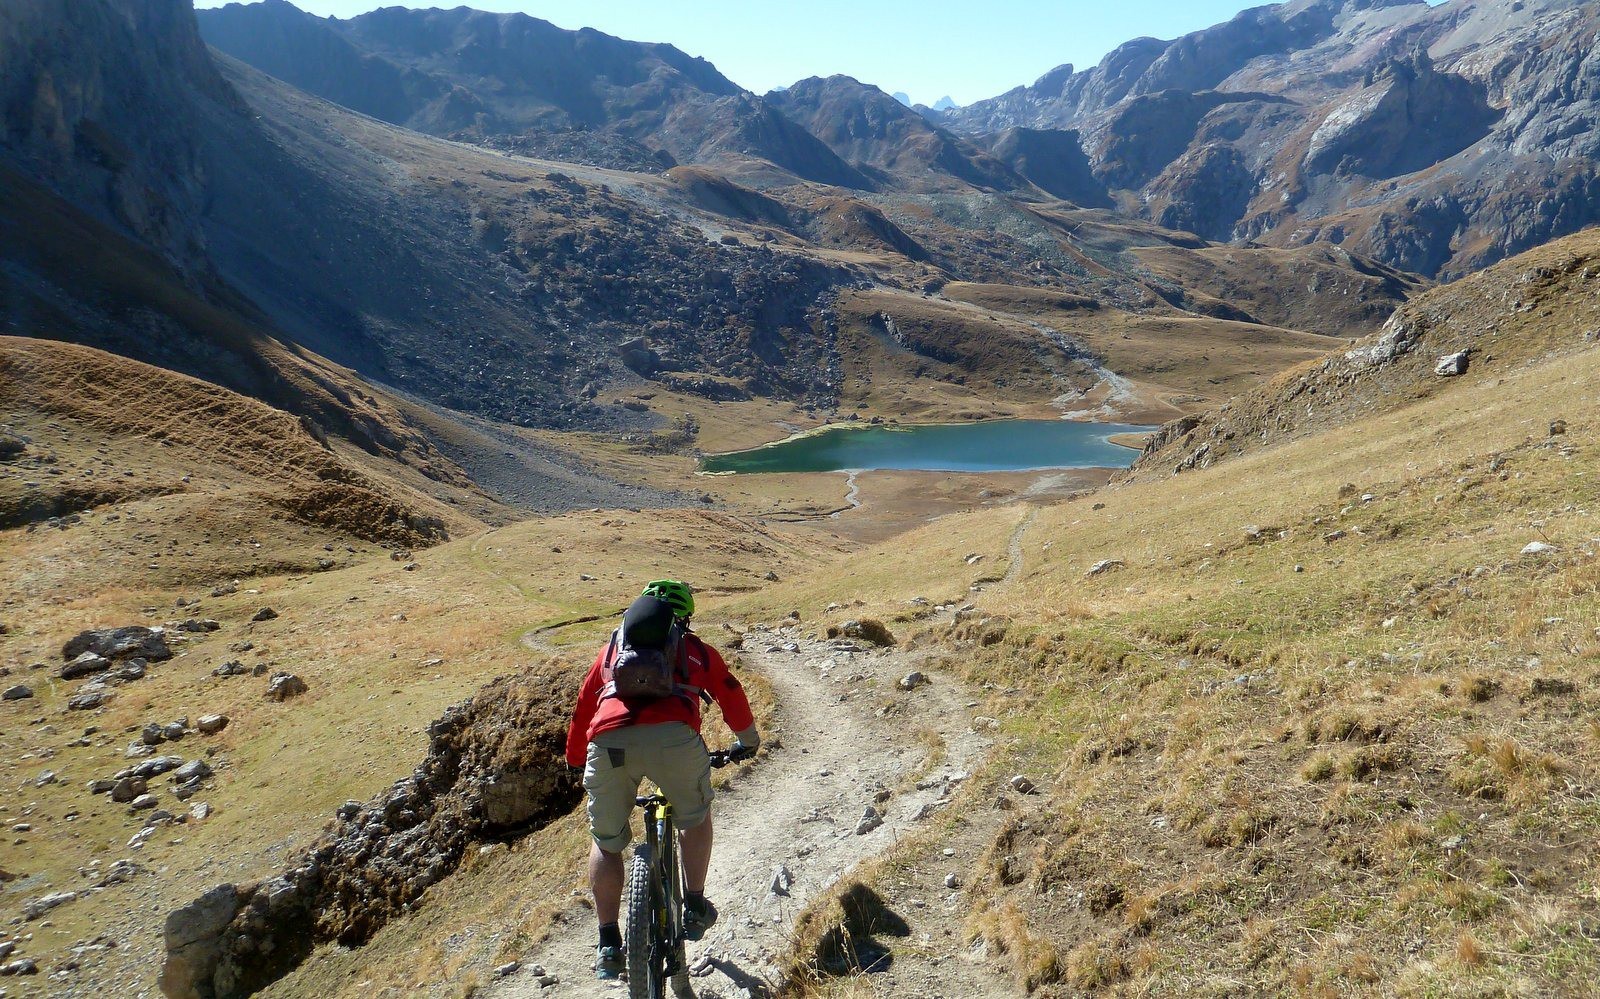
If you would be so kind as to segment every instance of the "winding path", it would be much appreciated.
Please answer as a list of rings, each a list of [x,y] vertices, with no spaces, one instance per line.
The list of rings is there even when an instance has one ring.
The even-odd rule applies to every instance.
[[[955,682],[938,676],[908,692],[896,685],[913,668],[932,673],[918,655],[883,651],[853,651],[850,642],[807,641],[788,629],[750,632],[744,657],[770,681],[779,705],[769,753],[736,774],[719,792],[715,813],[718,839],[707,892],[720,908],[722,918],[705,940],[691,945],[690,958],[703,973],[693,981],[701,996],[769,996],[796,917],[808,901],[858,863],[887,849],[902,835],[929,821],[989,749],[989,737],[973,732],[965,694]],[[593,929],[589,911],[574,906],[574,918],[558,925],[556,935],[522,958],[525,967],[537,964],[559,978],[559,984],[542,988],[532,974],[522,971],[493,984],[482,993],[492,999],[624,995],[626,986],[592,979]],[[981,969],[950,963],[920,984],[916,967],[896,968],[904,984],[888,983],[896,994],[1004,995]],[[882,826],[859,835],[855,828],[869,804],[884,814]],[[793,878],[786,895],[770,889],[780,866]],[[973,980],[957,986],[951,976]]]

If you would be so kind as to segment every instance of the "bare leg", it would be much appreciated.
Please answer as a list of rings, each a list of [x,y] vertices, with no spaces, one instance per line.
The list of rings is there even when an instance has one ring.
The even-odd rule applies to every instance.
[[[625,874],[623,859],[621,853],[610,853],[601,849],[597,844],[591,843],[589,863],[589,874],[594,900],[597,922],[602,925],[618,921]],[[704,876],[704,867],[702,867],[702,880]]]
[[[694,828],[680,831],[679,842],[682,859],[685,890],[690,893],[700,893],[704,891],[713,845],[713,825],[711,817],[707,815],[706,819]]]

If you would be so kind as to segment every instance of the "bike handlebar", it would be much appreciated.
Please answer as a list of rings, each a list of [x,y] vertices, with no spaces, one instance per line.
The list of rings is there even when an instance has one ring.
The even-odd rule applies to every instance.
[[[720,750],[709,753],[710,763],[713,768],[719,769],[731,763],[738,763],[753,758],[756,754],[756,750],[748,747],[740,747],[735,750]]]

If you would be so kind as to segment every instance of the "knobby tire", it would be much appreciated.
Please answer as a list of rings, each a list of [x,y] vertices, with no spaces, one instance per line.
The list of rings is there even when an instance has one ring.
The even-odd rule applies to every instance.
[[[652,859],[648,847],[641,844],[630,859],[626,882],[625,908],[627,921],[625,943],[629,999],[663,999],[665,994],[664,957],[657,944],[657,906]]]

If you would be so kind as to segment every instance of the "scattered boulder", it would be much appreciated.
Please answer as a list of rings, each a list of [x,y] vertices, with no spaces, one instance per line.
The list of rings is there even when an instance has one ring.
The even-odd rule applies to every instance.
[[[1557,550],[1556,546],[1542,541],[1535,541],[1529,543],[1521,550],[1520,554],[1526,556],[1535,556],[1548,554]]]
[[[260,608],[251,618],[251,621],[257,623],[272,620],[279,616],[277,612],[269,606]]]
[[[129,776],[116,781],[109,791],[113,802],[127,804],[147,792],[148,784],[147,778],[140,776]]]
[[[862,816],[855,829],[856,835],[865,835],[880,827],[883,823],[883,818],[875,807],[869,805],[864,810]]]
[[[791,871],[784,865],[780,864],[774,871],[769,883],[769,889],[772,894],[782,896],[789,895],[794,882],[794,878]]]
[[[221,714],[200,715],[196,723],[197,730],[203,734],[214,734],[223,730],[228,725],[230,720],[228,716]]]
[[[34,692],[29,686],[18,684],[7,688],[2,692],[0,692],[0,700],[11,701],[29,699],[35,697]]]
[[[1036,786],[1033,781],[1024,775],[1019,774],[1014,776],[1009,783],[1013,790],[1020,794],[1028,795],[1033,794],[1036,790]]]
[[[123,662],[106,673],[105,679],[110,682],[129,682],[144,678],[147,672],[147,664],[144,659],[134,658]]]
[[[219,630],[221,626],[219,622],[209,619],[198,619],[190,618],[181,622],[176,626],[177,630],[194,633],[207,633]]]
[[[22,906],[23,919],[31,921],[40,918],[46,913],[61,905],[75,901],[78,896],[73,892],[59,892],[49,894],[24,902]]]
[[[126,773],[118,776],[137,776],[147,778],[158,776],[181,767],[184,763],[183,757],[166,755],[153,758],[139,764]]]
[[[1439,356],[1434,369],[1435,374],[1442,377],[1452,377],[1464,374],[1468,369],[1469,365],[1468,350]]]
[[[77,679],[108,670],[112,664],[110,659],[90,651],[85,651],[61,668],[58,675],[65,680]]]
[[[166,739],[162,726],[156,723],[151,723],[144,726],[140,734],[141,741],[146,745],[155,746]]]
[[[67,710],[92,710],[100,707],[115,698],[115,692],[108,689],[102,689],[78,694],[68,699],[67,704]]]
[[[197,759],[187,763],[173,771],[170,779],[179,783],[208,778],[213,775],[213,769],[203,760]]]
[[[1126,563],[1121,559],[1117,558],[1109,558],[1098,561],[1086,572],[1086,576],[1091,577],[1095,577],[1115,569],[1124,568]]]
[[[90,781],[87,786],[88,789],[91,794],[102,794],[113,790],[117,782],[113,779],[101,778]]]
[[[150,661],[164,661],[174,656],[165,641],[161,631],[141,626],[126,626],[117,628],[84,631],[66,643],[62,651],[62,658],[70,663],[87,651],[115,661],[138,657]]]
[[[138,796],[132,800],[129,804],[130,809],[136,811],[156,808],[158,800],[154,794],[147,793]]]
[[[32,959],[24,958],[0,965],[0,977],[25,976],[34,975],[38,973],[37,963]]]
[[[200,802],[191,806],[188,813],[191,819],[197,821],[202,821],[208,818],[212,812],[212,808],[208,803]]]
[[[900,679],[897,684],[900,689],[909,691],[929,682],[927,677],[919,671],[912,671]]]
[[[186,733],[186,727],[182,724],[175,721],[164,726],[161,730],[163,736],[169,741],[178,741],[182,739]]]
[[[239,661],[233,660],[224,663],[212,670],[212,676],[223,677],[248,674],[251,670]]]
[[[294,674],[285,672],[279,672],[272,675],[266,691],[266,696],[280,702],[307,692],[308,687],[304,680]]]

